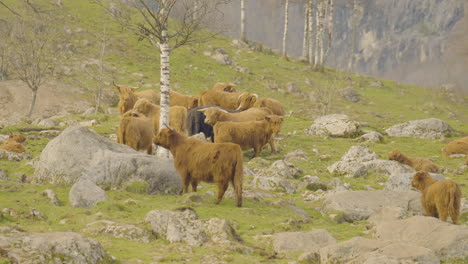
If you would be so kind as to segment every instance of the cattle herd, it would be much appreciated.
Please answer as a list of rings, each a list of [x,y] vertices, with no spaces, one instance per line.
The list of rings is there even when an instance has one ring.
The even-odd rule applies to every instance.
[[[257,156],[266,144],[270,145],[272,153],[276,152],[274,141],[276,135],[280,132],[284,114],[284,109],[279,101],[269,98],[260,98],[255,94],[247,92],[237,92],[234,84],[218,82],[209,90],[204,90],[198,95],[186,95],[170,90],[169,128],[160,129],[160,93],[154,90],[136,91],[139,87],[133,87],[125,85],[115,85],[119,93],[119,101],[118,108],[121,116],[117,136],[117,142],[131,147],[138,151],[144,151],[151,155],[153,151],[153,144],[169,149],[174,158],[174,164],[181,177],[183,185],[183,193],[187,193],[189,184],[195,192],[199,181],[214,182],[218,188],[218,198],[216,203],[220,202],[231,181],[237,198],[237,206],[242,206],[242,189],[243,167],[242,149],[253,149],[252,158]],[[203,141],[189,136],[202,133],[212,142]]]

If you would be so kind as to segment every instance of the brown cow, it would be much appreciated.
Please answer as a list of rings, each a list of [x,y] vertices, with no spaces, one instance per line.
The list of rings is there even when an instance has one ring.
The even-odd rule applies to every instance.
[[[420,170],[430,172],[437,173],[439,170],[438,166],[436,165],[430,160],[426,158],[411,158],[407,156],[400,152],[400,150],[396,149],[389,152],[388,156],[389,160],[394,160],[400,163],[405,164],[416,169],[416,170]]]
[[[454,224],[458,224],[458,220],[460,212],[461,198],[461,191],[459,185],[455,182],[451,180],[445,180],[439,181],[432,178],[428,172],[422,171],[414,173],[411,185],[422,192],[421,203],[426,215],[439,218],[443,221],[447,221],[448,216],[450,216]]]
[[[23,145],[21,144],[26,140],[25,136],[24,136],[20,134],[12,134],[14,135],[10,135],[8,139],[7,139],[0,145],[0,149],[3,150],[10,152],[20,153],[24,153],[25,151],[25,149]]]
[[[234,122],[217,122],[214,126],[214,142],[219,143],[232,142],[240,145],[243,150],[253,148],[254,152],[252,158],[257,157],[265,144],[269,143],[271,148],[272,153],[276,152],[274,144],[274,136],[280,131],[283,119],[284,118],[276,115],[268,115],[264,120],[260,121]]]
[[[154,138],[154,143],[165,148],[170,150],[174,158],[174,165],[180,175],[183,185],[183,193],[187,193],[189,184],[192,184],[192,190],[196,192],[199,181],[212,182],[217,184],[218,192],[218,196],[215,203],[219,204],[222,199],[224,194],[228,187],[230,181],[234,189],[237,200],[237,206],[242,207],[242,201],[243,162],[241,149],[238,145],[230,143],[209,143],[196,139],[186,137],[171,129],[163,128]]]
[[[282,104],[277,100],[269,98],[261,98],[257,99],[253,106],[254,107],[266,107],[270,109],[273,113],[274,114],[280,116],[284,116],[285,113]]]
[[[200,94],[200,100],[199,105],[202,106],[213,105],[217,105],[224,109],[237,110],[242,111],[248,109],[252,107],[258,97],[256,94],[251,93],[247,92],[241,93],[227,92],[223,92],[211,90],[203,90]]]
[[[248,121],[263,120],[267,115],[271,115],[273,113],[267,108],[251,108],[245,111],[236,113],[230,113],[219,108],[215,107],[211,107],[209,108],[197,110],[204,113],[206,117],[205,118],[205,123],[213,126],[219,121],[223,122],[224,121],[228,121],[239,122]]]
[[[236,92],[236,85],[232,83],[221,82],[217,82],[213,87],[211,90],[215,91],[232,92]]]
[[[155,104],[150,103],[147,99],[139,99],[135,104],[133,110],[139,113],[141,113],[152,119],[155,133],[159,132],[160,118],[160,106]],[[169,125],[178,132],[182,134],[186,134],[186,127],[187,109],[182,106],[171,106],[169,110]]]
[[[170,106],[182,106],[186,108],[186,109],[190,109],[198,106],[198,96],[186,95],[174,91],[170,91]]]
[[[445,146],[442,150],[442,154],[446,156],[454,154],[464,154],[468,155],[468,137],[465,137],[452,141]]]
[[[117,136],[117,143],[124,144],[129,146],[138,151],[145,151],[151,155],[152,153],[152,139],[154,135],[153,128],[152,120],[140,113],[133,111],[127,111],[122,117],[120,121]]]
[[[118,105],[119,113],[122,115],[133,108],[134,105],[137,100],[142,98],[146,99],[152,103],[156,104],[160,104],[160,93],[154,90],[147,90],[139,92],[134,92],[140,87],[133,87],[126,85],[114,85],[117,89],[119,93],[119,101]]]

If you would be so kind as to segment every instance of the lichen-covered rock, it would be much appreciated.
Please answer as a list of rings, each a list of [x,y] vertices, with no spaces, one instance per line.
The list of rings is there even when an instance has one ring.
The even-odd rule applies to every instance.
[[[279,253],[297,251],[318,251],[322,247],[332,244],[336,243],[336,240],[332,237],[330,233],[323,229],[318,229],[310,231],[304,232],[290,232],[278,233],[274,234],[272,238],[273,246],[274,250]]]
[[[416,216],[411,218],[387,222],[382,222],[376,225],[375,232],[375,237],[384,240],[389,240],[400,241],[408,244],[415,245],[431,249],[439,258],[444,259],[459,257],[468,257],[468,227],[464,225],[455,225],[445,222],[433,217]]]
[[[413,191],[379,191],[352,191],[332,192],[327,194],[323,203],[322,212],[327,214],[339,211],[343,213],[343,218],[345,221],[352,222],[366,219],[382,207],[394,207],[403,208],[405,215],[422,214],[422,208],[420,202],[421,193]]]
[[[296,189],[296,187],[287,179],[276,177],[267,177],[256,175],[258,176],[255,176],[252,183],[254,187],[265,190],[272,191],[276,191],[290,193],[294,193]]]
[[[392,175],[391,175],[388,180],[385,187],[385,190],[411,190],[412,186],[411,187],[411,182],[413,178],[414,173],[397,173]],[[430,173],[429,173],[431,177],[437,180],[445,180],[445,178],[442,174]]]
[[[105,220],[100,220],[86,225],[86,227],[81,231],[94,234],[110,234],[117,238],[123,238],[123,239],[135,241],[147,243],[151,242],[154,238],[151,232],[148,231],[133,225],[126,224]]]
[[[300,168],[289,162],[282,160],[277,160],[267,169],[259,171],[258,174],[263,176],[276,177],[290,179],[299,177],[303,172]]]
[[[450,135],[456,132],[450,125],[443,121],[439,119],[435,118],[428,118],[430,119],[415,120],[393,126],[385,130],[389,136],[398,137],[411,137],[429,139],[439,139]]]
[[[284,160],[288,162],[301,161],[305,161],[309,160],[309,156],[308,155],[305,151],[299,149],[285,154],[284,156]]]
[[[50,199],[50,201],[53,205],[57,206],[61,205],[61,202],[57,197],[54,191],[49,189],[47,189],[41,194],[44,196],[45,196]]]
[[[106,189],[120,187],[136,180],[146,181],[149,185],[148,193],[179,194],[182,188],[180,178],[174,167],[172,160],[159,159],[153,156],[138,152],[125,145],[115,143],[80,125],[76,125],[68,128],[55,138],[49,142],[42,152],[34,174],[35,178],[38,182],[43,182],[67,184],[73,184],[81,179],[86,179]]]
[[[382,134],[379,133],[374,131],[369,131],[367,132],[358,138],[358,141],[363,142],[363,141],[376,142],[381,142],[383,138]]]
[[[350,119],[347,115],[341,114],[333,114],[331,115],[323,116],[316,119],[307,132],[309,134],[315,136],[323,136],[340,137],[353,138],[358,136],[362,133],[359,122],[354,121]]]
[[[4,253],[10,260],[14,260],[14,263],[35,264],[49,263],[54,264],[68,263],[73,264],[85,264],[112,263],[112,258],[105,252],[100,243],[95,240],[73,232],[36,233],[25,233],[14,231],[6,231],[0,233],[0,246],[2,249],[2,257]]]
[[[31,159],[32,157],[32,155],[28,153],[19,153],[11,152],[4,150],[0,150],[0,160],[17,161],[25,160],[27,159]]]
[[[72,206],[76,208],[90,208],[99,202],[103,201],[108,200],[108,198],[104,191],[98,186],[92,182],[84,179],[79,181],[73,185],[69,193],[69,199]]]

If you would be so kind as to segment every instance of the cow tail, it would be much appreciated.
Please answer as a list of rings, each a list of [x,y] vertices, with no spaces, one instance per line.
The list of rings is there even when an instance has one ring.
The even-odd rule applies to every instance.
[[[126,130],[129,124],[130,118],[126,118],[126,117],[122,119],[119,126],[118,137],[118,143],[125,144],[126,144],[125,135],[126,137]]]
[[[461,200],[461,194],[459,190],[458,186],[454,185],[456,186],[451,186],[448,191],[449,200],[448,201],[448,213],[456,225],[457,223],[458,217],[458,213],[460,208]]]
[[[235,167],[233,181],[234,189],[236,194],[237,202],[237,206],[240,207],[242,206],[242,194],[243,174],[243,161],[242,152],[239,146],[238,150],[238,154],[237,154]]]

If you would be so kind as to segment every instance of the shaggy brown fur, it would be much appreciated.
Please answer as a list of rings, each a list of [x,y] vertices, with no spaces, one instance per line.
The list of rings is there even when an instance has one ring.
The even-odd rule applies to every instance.
[[[254,152],[252,158],[257,157],[265,144],[269,143],[271,148],[272,153],[276,152],[274,144],[274,136],[280,131],[283,119],[284,118],[274,115],[268,115],[264,120],[260,121],[234,122],[217,122],[214,126],[214,131],[215,143],[222,143],[229,142],[239,144],[243,150],[253,148]]]
[[[25,136],[24,136],[20,134],[12,134],[14,135],[10,135],[8,139],[7,139],[0,145],[0,149],[10,152],[20,153],[24,153],[25,151],[25,149],[23,145],[21,144],[26,140]]]
[[[170,106],[182,106],[188,109],[190,109],[198,106],[198,96],[185,95],[171,90],[170,95]]]
[[[164,127],[154,138],[154,143],[170,150],[174,158],[174,163],[175,167],[179,173],[183,184],[183,193],[188,192],[188,187],[191,183],[193,192],[197,190],[198,181],[212,182],[217,184],[218,192],[216,203],[217,205],[222,200],[223,196],[229,185],[229,181],[233,185],[237,200],[237,207],[242,207],[243,158],[241,150],[238,145],[230,143],[209,143],[201,141],[197,139],[185,137],[173,130]]]
[[[135,104],[133,110],[139,113],[141,113],[152,119],[154,130],[157,133],[159,130],[160,120],[160,106],[151,103],[145,99],[139,99]],[[186,134],[186,127],[187,109],[182,106],[171,106],[169,110],[169,125],[178,132],[182,134]]]
[[[120,121],[117,136],[117,143],[124,144],[129,146],[138,151],[145,151],[151,155],[152,153],[152,139],[154,135],[153,129],[152,120],[140,113],[137,113],[133,111],[127,111],[122,117]]]
[[[468,137],[464,137],[450,142],[441,150],[443,155],[448,156],[448,155],[457,154],[464,154],[468,155]]]
[[[273,113],[274,114],[280,116],[284,116],[284,109],[281,103],[277,100],[269,98],[260,98],[254,103],[253,107],[266,107],[270,109]]]
[[[437,181],[430,176],[428,172],[420,171],[413,175],[412,186],[422,192],[422,196],[421,201],[426,215],[439,218],[443,221],[447,221],[448,216],[450,216],[454,224],[458,224],[459,215],[461,200],[461,191],[459,186],[456,182],[449,180]]]
[[[229,113],[219,108],[215,107],[211,107],[209,108],[197,110],[205,114],[205,123],[214,126],[218,122],[228,121],[237,122],[263,120],[267,115],[271,115],[273,113],[267,108],[251,108],[245,111],[236,113]]]
[[[430,160],[426,158],[411,158],[407,156],[402,153],[397,149],[391,151],[388,155],[388,159],[397,161],[400,163],[405,164],[416,169],[416,170],[420,170],[430,172],[437,173],[439,170],[438,166],[436,165]]]
[[[205,90],[200,92],[200,99],[199,106],[217,105],[221,107],[221,108],[233,110],[238,110],[242,111],[252,107],[258,97],[256,94],[246,92],[242,93],[228,92],[222,92],[211,90]]]
[[[221,82],[217,82],[213,87],[211,90],[216,91],[232,92],[236,92],[236,85],[232,83]]]
[[[152,103],[159,104],[160,100],[160,93],[154,90],[147,90],[140,92],[134,92],[140,87],[133,87],[126,85],[114,85],[117,89],[119,93],[119,99],[118,108],[121,115],[132,109],[135,103],[138,99],[142,98],[146,99]]]

